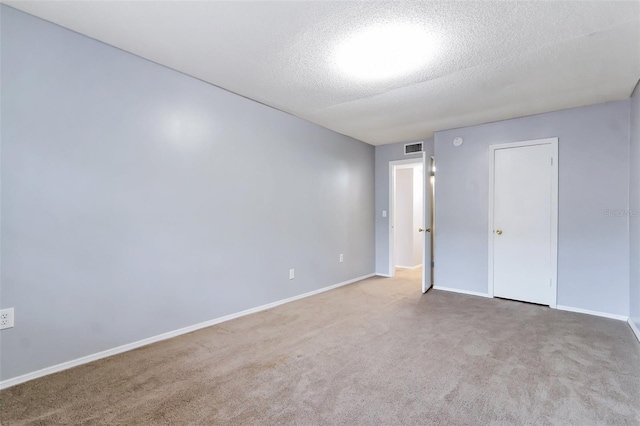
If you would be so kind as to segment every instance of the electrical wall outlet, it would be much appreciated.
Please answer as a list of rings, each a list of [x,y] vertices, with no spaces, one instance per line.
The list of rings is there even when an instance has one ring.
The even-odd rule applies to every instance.
[[[290,269],[289,272],[289,279],[291,280],[295,278],[295,271],[294,269]]]
[[[344,256],[345,255],[341,254],[339,256],[339,261],[340,263],[344,262]]]
[[[0,330],[14,327],[14,308],[8,308],[6,309],[0,310]]]

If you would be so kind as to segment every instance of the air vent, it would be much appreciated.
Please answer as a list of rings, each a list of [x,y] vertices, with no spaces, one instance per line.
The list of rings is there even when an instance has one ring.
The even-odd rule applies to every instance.
[[[405,144],[404,147],[404,155],[408,155],[422,152],[423,150],[423,145],[422,141],[417,143]]]

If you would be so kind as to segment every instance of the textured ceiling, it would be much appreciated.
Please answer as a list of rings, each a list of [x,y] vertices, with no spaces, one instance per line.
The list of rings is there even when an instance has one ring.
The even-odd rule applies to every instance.
[[[344,134],[375,145],[426,138],[435,131],[626,98],[640,77],[640,2],[525,2],[232,2],[125,2],[7,1],[9,5],[117,47]],[[334,60],[341,42],[373,25],[399,23],[420,25],[436,39],[437,51],[426,65],[401,77],[366,82],[343,74]]]

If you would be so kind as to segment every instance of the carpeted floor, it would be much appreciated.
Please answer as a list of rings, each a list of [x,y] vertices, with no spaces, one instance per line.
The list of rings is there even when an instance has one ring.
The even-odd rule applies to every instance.
[[[424,296],[419,291],[418,271],[400,271],[395,279],[374,278],[83,366],[0,391],[2,424],[226,424],[370,425],[423,424],[444,425],[531,424],[588,425],[640,425],[640,346],[625,322],[560,311],[529,304],[431,290]]]

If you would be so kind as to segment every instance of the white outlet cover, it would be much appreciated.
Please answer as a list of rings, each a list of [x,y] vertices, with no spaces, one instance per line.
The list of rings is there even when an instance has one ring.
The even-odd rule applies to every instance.
[[[295,278],[295,271],[294,269],[290,269],[289,272],[289,279],[291,280]]]
[[[6,309],[0,310],[0,330],[14,327],[14,308],[8,308]]]

